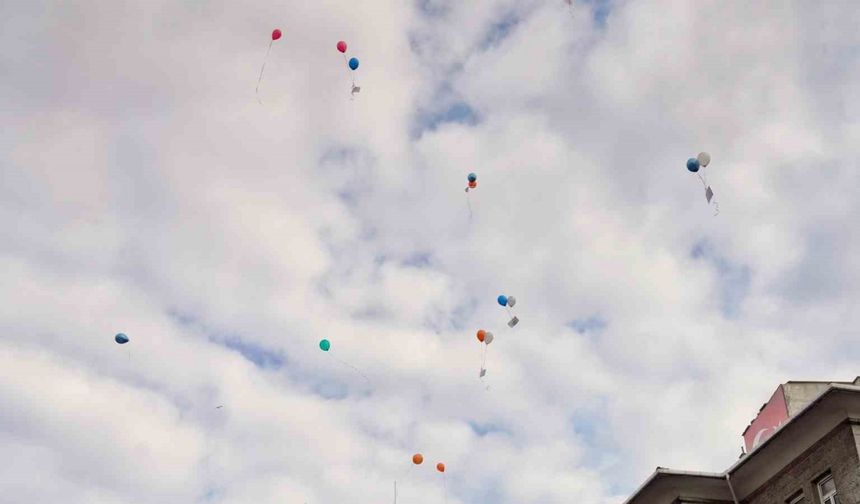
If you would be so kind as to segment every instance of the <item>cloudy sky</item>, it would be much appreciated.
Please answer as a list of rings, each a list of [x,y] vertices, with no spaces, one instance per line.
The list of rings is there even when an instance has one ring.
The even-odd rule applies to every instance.
[[[0,497],[0,503],[376,503],[393,501],[393,481],[403,504],[620,503],[658,466],[721,472],[740,455],[741,432],[779,383],[792,379],[850,380],[859,374],[860,180],[860,11],[854,1],[615,0],[566,3],[562,0],[88,1],[11,0],[0,3]],[[720,205],[718,217],[684,162],[701,151],[712,153],[707,176]],[[353,75],[362,91],[350,101],[350,76],[334,44],[342,38],[362,64]],[[258,103],[254,91],[272,28],[284,31],[269,55]],[[493,332],[484,384],[477,378],[481,363],[480,327]],[[498,294],[516,295],[519,326],[509,328]],[[478,187],[466,202],[466,174],[478,174]],[[132,338],[125,347],[113,343],[117,331]],[[333,344],[328,354],[317,347],[323,337]],[[415,452],[424,454],[423,466],[410,464]],[[433,468],[446,463],[445,481]]]

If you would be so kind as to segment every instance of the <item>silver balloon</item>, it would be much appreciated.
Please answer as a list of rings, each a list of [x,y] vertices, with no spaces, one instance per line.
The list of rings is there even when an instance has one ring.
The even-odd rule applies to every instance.
[[[494,337],[492,333],[488,332],[485,334],[484,343],[488,345],[493,341]]]
[[[711,158],[709,154],[706,152],[702,152],[698,154],[697,159],[701,167],[707,167],[710,162]]]
[[[507,305],[510,307],[514,307],[515,303],[516,305],[516,300],[513,296],[509,296],[507,299]]]

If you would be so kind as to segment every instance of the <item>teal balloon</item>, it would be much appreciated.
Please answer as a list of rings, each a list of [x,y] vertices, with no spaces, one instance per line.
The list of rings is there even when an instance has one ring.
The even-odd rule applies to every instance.
[[[320,341],[319,346],[321,350],[325,351],[329,351],[331,347],[331,343],[326,339],[324,339]]]

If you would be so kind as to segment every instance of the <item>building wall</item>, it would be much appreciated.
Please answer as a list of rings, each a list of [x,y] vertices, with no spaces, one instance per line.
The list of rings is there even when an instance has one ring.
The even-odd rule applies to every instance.
[[[807,504],[820,504],[815,480],[828,471],[832,471],[841,504],[860,504],[860,457],[858,457],[858,446],[860,446],[860,424],[846,422],[836,428],[764,485],[754,494],[744,501],[744,504],[785,504],[786,500],[802,488],[806,497]]]
[[[788,415],[792,417],[829,388],[831,384],[828,382],[788,382],[783,385],[784,394],[786,402]]]
[[[734,504],[730,501],[720,500],[704,499],[679,498],[675,500],[672,504]]]
[[[679,498],[675,500],[672,504],[734,504],[730,501],[720,500],[704,499]]]

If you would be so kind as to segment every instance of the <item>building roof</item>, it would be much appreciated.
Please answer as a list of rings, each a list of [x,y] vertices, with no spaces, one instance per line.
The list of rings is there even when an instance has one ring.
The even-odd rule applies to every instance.
[[[841,423],[849,419],[860,419],[860,386],[836,382],[832,382],[829,387],[801,410],[771,436],[722,473],[706,473],[671,470],[659,467],[636,491],[624,504],[669,504],[681,497],[733,502],[732,489],[738,500],[743,500]]]
[[[724,474],[714,473],[679,471],[658,467],[656,470],[624,504],[656,503],[665,504],[672,503],[677,497],[692,497],[731,501],[731,495]]]
[[[839,384],[856,385],[860,384],[860,375],[853,382],[827,381],[791,380],[779,385],[768,401],[762,404],[757,413],[756,417],[752,419],[744,430],[741,436],[745,436],[747,432],[754,424],[762,412],[774,399],[776,395],[782,393],[784,399],[787,412],[789,417],[793,416],[806,404],[813,398],[821,393],[830,385],[835,383]]]

